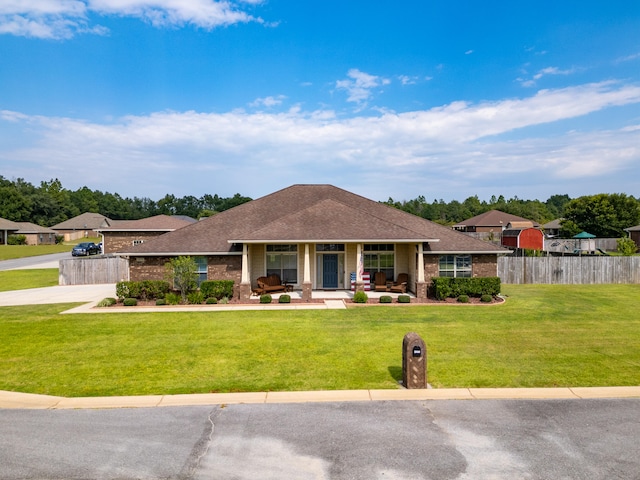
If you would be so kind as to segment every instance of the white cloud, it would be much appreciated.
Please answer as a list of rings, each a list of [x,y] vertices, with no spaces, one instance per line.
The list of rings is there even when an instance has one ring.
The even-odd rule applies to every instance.
[[[276,106],[281,105],[286,96],[282,95],[276,96],[268,96],[263,98],[259,98],[255,100],[249,105],[253,107],[258,107],[263,106],[269,108]]]
[[[546,76],[553,75],[560,75],[565,76],[573,74],[579,70],[576,68],[566,69],[562,70],[557,67],[547,67],[540,70],[529,79],[523,78],[517,79],[521,82],[522,86],[528,87],[532,87],[536,85],[536,82]]]
[[[346,101],[357,103],[362,103],[369,99],[372,95],[372,90],[382,86],[390,84],[390,80],[385,78],[369,74],[356,69],[350,69],[347,74],[348,79],[340,80],[336,82],[336,88],[347,91],[348,96]]]
[[[415,76],[399,75],[398,78],[403,86],[416,84],[419,78]],[[427,79],[431,79],[428,76]]]
[[[539,138],[520,130],[517,141],[500,137],[515,130],[582,116],[611,107],[640,103],[640,87],[607,82],[553,90],[543,90],[530,97],[475,104],[456,102],[427,110],[402,113],[385,112],[377,116],[339,118],[331,111],[305,112],[297,108],[281,113],[231,111],[227,113],[160,112],[145,116],[129,116],[104,125],[71,118],[36,117],[9,111],[0,112],[0,122],[8,122],[13,130],[20,126],[26,138],[22,147],[0,146],[0,162],[3,166],[3,176],[39,180],[58,177],[67,188],[87,186],[129,195],[160,197],[166,193],[197,194],[214,191],[222,193],[216,186],[254,196],[294,183],[335,183],[339,177],[343,187],[376,198],[376,192],[408,199],[426,192],[441,192],[439,196],[481,193],[481,185],[493,182],[503,186],[518,181],[530,189],[559,185],[552,193],[564,193],[581,178],[603,185],[607,178],[615,179],[617,191],[624,191],[624,182],[633,182],[640,174],[640,131],[635,123],[616,130],[558,132],[553,138]],[[76,168],[83,161],[98,166],[94,172]]]
[[[260,18],[253,17],[242,9],[238,2],[227,0],[4,0],[0,5],[0,33],[47,39],[61,39],[70,38],[79,33],[90,33],[105,34],[107,29],[99,25],[91,25],[88,20],[89,14],[127,16],[139,18],[157,27],[172,26],[182,26],[188,24],[207,29],[239,23],[252,22],[263,22]],[[245,0],[240,3],[255,4],[262,3],[257,0]]]

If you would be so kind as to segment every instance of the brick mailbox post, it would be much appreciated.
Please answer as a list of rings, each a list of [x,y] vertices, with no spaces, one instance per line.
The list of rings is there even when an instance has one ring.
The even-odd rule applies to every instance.
[[[405,335],[403,341],[403,363],[402,367],[403,373],[403,384],[406,389],[422,389],[427,388],[427,354],[425,342],[417,333],[412,332]]]

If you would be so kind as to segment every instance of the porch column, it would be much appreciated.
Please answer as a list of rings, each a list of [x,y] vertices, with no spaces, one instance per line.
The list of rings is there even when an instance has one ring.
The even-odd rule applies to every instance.
[[[242,262],[241,281],[239,288],[239,296],[241,300],[249,300],[251,295],[251,282],[249,276],[249,247],[247,244],[243,244]]]
[[[364,271],[363,260],[363,244],[357,242],[356,247],[356,279],[354,287],[354,292],[364,291],[364,286],[363,275]]]
[[[421,241],[418,245],[418,255],[417,270],[416,289],[415,293],[417,298],[427,299],[427,285],[425,281],[424,262],[424,257],[423,244]]]
[[[302,292],[302,297],[303,301],[310,301],[312,297],[312,286],[310,268],[310,251],[309,244],[305,244],[304,255],[303,277]]]

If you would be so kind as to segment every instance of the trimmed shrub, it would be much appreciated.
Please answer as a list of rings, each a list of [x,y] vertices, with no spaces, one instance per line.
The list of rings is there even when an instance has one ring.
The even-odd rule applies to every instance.
[[[462,295],[466,295],[474,297],[480,297],[486,293],[493,296],[499,294],[501,285],[499,277],[485,277],[463,278],[439,277],[432,278],[434,293],[437,299],[442,300],[449,297],[456,298]]]
[[[488,294],[485,294],[481,296],[481,302],[488,303],[492,302],[493,297],[492,296]]]
[[[354,292],[353,301],[355,303],[367,303],[368,299],[368,298],[367,294],[363,291]]]
[[[163,306],[167,304],[166,300],[164,299],[157,299],[155,304],[157,305],[155,306]]]
[[[198,291],[192,291],[194,292],[189,292],[187,295],[187,302],[190,304],[202,304],[204,301],[204,297],[202,293]]]
[[[226,297],[221,298],[218,303],[223,304],[228,304],[229,302],[229,298],[225,296]]]
[[[269,294],[264,294],[260,296],[260,303],[263,304],[271,303],[272,301],[272,296]]]
[[[118,282],[116,285],[116,296],[121,300],[125,298],[135,298],[143,300],[151,300],[161,298],[163,298],[170,288],[168,281],[158,280],[146,280],[144,281],[128,281]]]
[[[10,245],[27,245],[27,243],[26,236],[22,234],[14,234],[12,235],[8,235],[7,240],[7,244]]]
[[[214,297],[219,300],[225,297],[233,297],[233,292],[234,280],[206,280],[200,283],[200,290],[204,297],[207,298]]]
[[[283,294],[279,296],[279,303],[284,303],[288,304],[291,303],[291,299],[290,295],[286,294]]]
[[[168,305],[176,305],[180,304],[181,300],[181,298],[180,294],[174,292],[170,292],[165,295],[165,300]]]
[[[207,298],[205,303],[208,304],[217,304],[218,302],[217,298],[213,297],[208,297],[210,298]]]
[[[392,303],[392,297],[390,296],[384,295],[379,298],[379,303]]]
[[[410,303],[410,299],[411,300],[409,295],[399,295],[397,300],[399,304],[400,303]]]
[[[137,304],[137,299],[135,298],[125,298],[123,301],[123,305],[126,306],[136,306]]]
[[[98,302],[97,307],[109,307],[116,304],[117,300],[116,299],[111,297],[107,297]]]
[[[457,301],[460,303],[469,303],[469,296],[464,294],[459,296],[458,295]]]

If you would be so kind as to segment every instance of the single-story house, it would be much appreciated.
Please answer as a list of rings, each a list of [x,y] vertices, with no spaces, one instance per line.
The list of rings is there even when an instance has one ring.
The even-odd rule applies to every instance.
[[[152,239],[165,234],[195,223],[197,221],[189,217],[181,216],[156,215],[152,217],[136,220],[111,220],[109,226],[96,228],[95,231],[102,236],[103,249],[103,253],[110,254],[126,248],[144,243]]]
[[[196,259],[200,279],[232,279],[236,285],[236,295],[245,300],[251,297],[258,278],[274,274],[293,289],[302,291],[302,298],[309,301],[313,290],[350,290],[353,276],[354,290],[364,290],[365,271],[373,279],[375,272],[384,272],[387,281],[395,281],[400,274],[408,275],[407,289],[419,298],[426,298],[428,285],[435,276],[468,277],[497,277],[497,255],[511,253],[505,249],[465,235],[446,227],[330,185],[294,185],[140,244],[118,249],[117,255],[129,257],[130,280],[163,279],[165,263],[176,256],[190,256]]]
[[[21,227],[15,222],[2,218],[0,218],[0,245],[7,245],[9,236],[15,234]]]
[[[26,243],[29,245],[54,245],[56,242],[56,232],[52,229],[28,222],[14,222],[21,228],[14,234],[26,236]]]
[[[87,212],[52,226],[51,228],[64,237],[64,241],[70,241],[82,239],[95,236],[94,230],[110,226],[112,222],[108,217],[97,213]]]
[[[563,218],[559,218],[551,221],[543,225],[542,228],[546,237],[550,238],[554,238],[559,236],[562,229],[562,223],[564,220]]]
[[[631,238],[636,244],[639,249],[640,249],[640,225],[639,225],[637,226],[636,226],[625,229],[625,231],[629,233],[629,238]]]
[[[493,233],[499,238],[502,231],[506,229],[509,223],[522,222],[526,222],[536,228],[540,227],[539,223],[514,215],[497,210],[491,210],[473,217],[453,225],[452,229],[466,233]]]

